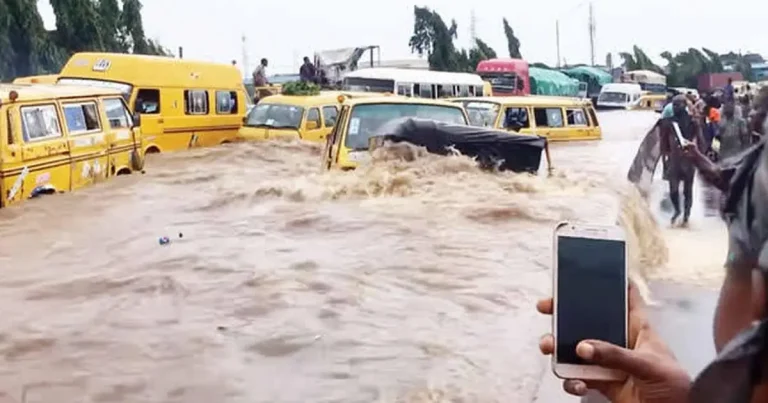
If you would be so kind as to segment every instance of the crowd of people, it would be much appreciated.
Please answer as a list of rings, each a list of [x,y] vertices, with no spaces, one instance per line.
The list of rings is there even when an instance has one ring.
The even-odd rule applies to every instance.
[[[723,193],[722,216],[727,224],[729,239],[728,253],[725,259],[726,273],[715,312],[713,337],[718,355],[694,380],[676,360],[674,355],[650,324],[647,311],[642,299],[632,284],[628,291],[628,349],[598,340],[584,340],[576,346],[576,354],[591,364],[622,371],[628,376],[620,382],[599,382],[575,379],[565,380],[563,386],[568,393],[583,397],[591,390],[597,390],[614,403],[725,403],[768,403],[768,149],[765,135],[768,131],[768,88],[762,88],[754,99],[736,99],[727,87],[717,100],[710,96],[697,105],[685,96],[674,96],[659,123],[663,158],[671,195],[677,193],[679,185],[683,183],[685,200],[684,221],[689,217],[691,190],[694,172],[698,171],[706,182]],[[555,337],[549,333],[541,339],[539,347],[543,354],[552,355],[555,348]],[[537,303],[537,311],[551,316],[554,302],[549,298]],[[719,151],[710,152],[715,139],[720,143]],[[685,140],[677,138],[675,122]],[[676,204],[674,221],[680,214],[680,207]]]
[[[691,95],[682,95],[670,96],[662,112],[660,123],[660,136],[661,158],[664,180],[669,181],[669,197],[674,211],[671,222],[674,226],[682,214],[682,225],[688,224],[693,202],[693,186],[696,170],[691,159],[684,156],[675,131],[675,123],[685,140],[696,144],[698,150],[712,162],[731,159],[739,155],[758,142],[765,131],[762,122],[766,116],[761,116],[760,97],[756,98],[750,93],[738,95],[734,90],[730,79],[728,85],[720,92],[703,94],[698,100]],[[683,207],[681,212],[679,191],[682,184],[683,191]],[[721,201],[716,199],[715,204]]]

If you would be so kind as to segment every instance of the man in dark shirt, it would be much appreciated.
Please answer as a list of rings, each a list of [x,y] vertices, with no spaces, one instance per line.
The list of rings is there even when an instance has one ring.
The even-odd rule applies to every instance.
[[[725,103],[726,102],[734,102],[735,100],[735,90],[733,86],[733,82],[732,78],[728,78],[728,82],[726,86],[724,88],[724,94],[723,94]]]
[[[670,196],[674,209],[674,214],[670,221],[674,225],[681,214],[679,189],[682,181],[684,201],[683,225],[687,225],[693,202],[693,184],[695,173],[695,167],[691,160],[684,156],[682,146],[676,134],[674,123],[678,124],[682,135],[686,142],[691,142],[697,144],[701,143],[700,126],[696,119],[687,112],[687,102],[684,96],[676,96],[673,100],[673,107],[674,115],[670,118],[662,119],[660,126],[660,145],[665,176],[669,183]]]
[[[300,69],[300,75],[301,81],[308,82],[316,82],[316,70],[314,65],[313,65],[308,57],[304,57],[304,62]]]

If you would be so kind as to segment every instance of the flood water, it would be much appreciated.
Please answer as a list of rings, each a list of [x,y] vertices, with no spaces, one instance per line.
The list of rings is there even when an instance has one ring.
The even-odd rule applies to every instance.
[[[658,206],[664,187],[660,184],[648,207],[623,182],[639,142],[657,117],[652,113],[608,112],[600,115],[605,139],[598,143],[554,145],[551,153],[557,170],[553,177],[482,173],[467,158],[426,156],[410,163],[389,159],[352,172],[320,172],[319,145],[280,142],[244,143],[150,158],[146,174],[120,178],[82,191],[35,200],[0,212],[0,401],[60,402],[530,402],[547,365],[536,348],[539,335],[549,330],[549,320],[534,313],[535,300],[550,293],[552,228],[561,219],[625,224],[630,241],[633,273],[647,279],[662,279],[714,287],[720,281],[725,230],[697,204],[690,229],[670,229]],[[157,239],[167,235],[172,243],[160,246]]]

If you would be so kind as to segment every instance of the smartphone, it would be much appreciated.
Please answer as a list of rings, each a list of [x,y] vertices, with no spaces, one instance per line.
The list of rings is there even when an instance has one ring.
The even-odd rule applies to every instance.
[[[627,314],[628,310],[626,256],[626,240],[624,230],[617,226],[605,226],[569,223],[561,223],[555,228],[554,241],[553,289],[554,293],[553,332],[556,342],[552,365],[555,376],[565,379],[604,380],[622,380],[627,376],[623,372],[586,364],[575,352],[578,342],[589,339],[600,340],[627,348]]]
[[[672,122],[676,137],[678,142],[681,147],[683,147],[689,143],[690,143],[690,141],[684,138],[678,123],[676,122]]]

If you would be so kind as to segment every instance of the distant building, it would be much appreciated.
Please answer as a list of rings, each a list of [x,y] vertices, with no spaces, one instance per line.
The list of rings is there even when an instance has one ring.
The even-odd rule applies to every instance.
[[[756,81],[761,81],[768,80],[768,63],[762,62],[764,63],[757,63],[751,64],[752,78]]]

